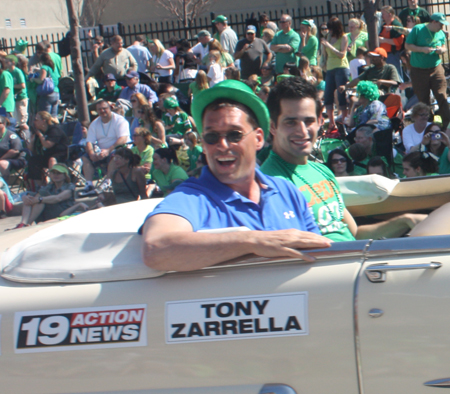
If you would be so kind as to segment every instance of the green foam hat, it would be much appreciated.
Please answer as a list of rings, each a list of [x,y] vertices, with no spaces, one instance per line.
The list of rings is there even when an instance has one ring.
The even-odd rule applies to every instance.
[[[217,100],[222,99],[232,100],[242,104],[250,109],[254,114],[260,127],[263,129],[265,138],[268,138],[270,127],[270,119],[267,107],[263,101],[255,94],[251,88],[242,82],[235,80],[225,80],[215,85],[211,88],[201,91],[195,98],[191,106],[191,111],[198,130],[201,135],[202,132],[203,112],[208,105]]]

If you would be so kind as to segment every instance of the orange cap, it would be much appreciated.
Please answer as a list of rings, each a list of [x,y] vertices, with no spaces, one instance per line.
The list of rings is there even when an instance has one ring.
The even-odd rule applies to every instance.
[[[386,50],[382,48],[378,47],[379,48],[376,48],[372,51],[369,52],[369,55],[379,57],[377,56],[381,56],[385,58],[385,60],[388,56]]]

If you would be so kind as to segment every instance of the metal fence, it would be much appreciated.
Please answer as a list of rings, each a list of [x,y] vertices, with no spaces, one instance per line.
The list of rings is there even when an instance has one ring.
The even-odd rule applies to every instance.
[[[120,34],[124,39],[125,46],[131,45],[138,34],[153,38],[157,38],[167,45],[172,37],[183,38],[194,41],[197,32],[204,29],[215,32],[215,28],[211,21],[216,17],[213,12],[207,17],[195,18],[187,28],[179,21],[166,21],[128,25],[120,24],[107,26],[101,25],[94,27],[81,29],[80,34],[84,63],[85,67],[90,67],[93,62],[91,51],[91,38],[100,35],[104,37],[107,44],[113,35]],[[333,16],[337,16],[347,27],[348,20],[354,17],[359,17],[363,15],[363,5],[362,1],[354,2],[351,8],[341,3],[332,3],[328,0],[325,6],[313,6],[293,9],[269,10],[266,13],[271,20],[277,22],[282,14],[287,13],[293,17],[293,29],[298,30],[303,19],[313,19],[318,26]],[[53,45],[53,50],[58,53],[58,42],[64,38],[65,32],[57,32],[53,34],[30,37],[26,36],[8,40],[0,39],[0,49],[8,52],[15,48],[15,42],[21,38],[29,42],[26,55],[30,56],[34,53],[36,44],[43,40],[48,40]],[[244,13],[227,15],[230,24],[240,37],[244,36],[246,27],[250,22],[254,23],[262,12],[256,13]],[[431,13],[440,12],[450,16],[450,0],[439,0],[434,3],[421,4]],[[398,14],[402,9],[407,7],[407,0],[382,0],[381,5],[391,5]],[[66,71],[71,71],[71,64],[70,55],[64,58]]]

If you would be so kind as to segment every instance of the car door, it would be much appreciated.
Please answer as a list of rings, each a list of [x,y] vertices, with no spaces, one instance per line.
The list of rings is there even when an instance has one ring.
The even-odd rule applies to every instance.
[[[42,285],[9,284],[2,279],[0,307],[2,336],[0,362],[0,379],[3,393],[29,393],[142,392],[199,393],[230,392],[256,394],[265,392],[358,394],[355,354],[354,329],[354,283],[360,269],[365,242],[356,242],[335,244],[329,251],[317,252],[317,261],[311,264],[296,260],[252,258],[192,272],[169,273],[157,278],[92,284]],[[104,337],[106,332],[111,337],[114,326],[102,330],[96,327],[101,319],[116,322],[129,312],[139,317],[141,324],[126,328],[140,333],[139,342],[132,344],[112,342]],[[68,334],[73,343],[61,342]]]
[[[359,353],[364,394],[395,393],[433,393],[433,387],[450,387],[450,285],[450,237],[446,236],[432,237],[406,238],[373,242],[368,251],[366,260],[360,274],[357,299]]]

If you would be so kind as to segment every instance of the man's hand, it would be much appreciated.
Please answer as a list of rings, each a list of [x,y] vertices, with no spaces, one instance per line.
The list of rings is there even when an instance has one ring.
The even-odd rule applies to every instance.
[[[90,156],[89,157],[92,162],[96,162],[100,160],[99,156],[97,154],[93,153],[88,155]]]
[[[102,149],[98,155],[97,155],[99,160],[101,160],[109,156],[110,155],[110,151],[106,149]]]
[[[338,87],[338,91],[341,93],[343,93],[346,89],[346,85],[342,85]]]
[[[267,231],[252,231],[250,241],[253,241],[254,245],[254,249],[251,253],[264,257],[286,257],[301,258],[309,262],[313,262],[316,260],[307,254],[301,252],[295,249],[303,249],[326,248],[331,247],[331,242],[329,239],[311,232],[307,232],[294,229],[289,230]]]
[[[430,54],[432,52],[436,51],[436,48],[426,47],[422,47],[422,52],[426,54]]]

